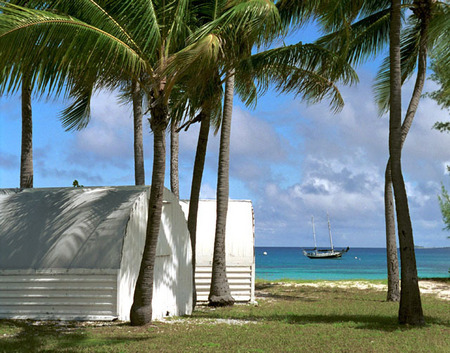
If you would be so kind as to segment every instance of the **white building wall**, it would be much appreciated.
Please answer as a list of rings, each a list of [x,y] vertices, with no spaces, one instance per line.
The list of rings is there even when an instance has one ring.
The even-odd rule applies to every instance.
[[[167,316],[173,316],[190,315],[192,312],[193,291],[192,274],[192,254],[189,234],[184,216],[178,200],[170,191],[164,189],[164,200],[161,221],[161,225],[156,254],[154,286],[154,293],[152,305],[153,319],[158,319]]]
[[[135,286],[139,272],[142,255],[144,247],[148,213],[148,199],[149,191],[142,193],[136,201],[133,206],[127,226],[126,230],[126,234],[123,240],[123,244],[120,268],[118,275],[118,292],[117,296],[118,318],[124,321],[130,321],[130,311],[133,301],[134,292]]]
[[[0,270],[0,318],[49,320],[53,319],[64,320],[112,320],[117,318],[117,286],[118,270],[77,270],[53,269],[51,270]]]
[[[155,261],[152,309],[152,320],[159,319],[168,316],[190,315],[192,311],[192,258],[190,240],[184,216],[178,201],[172,193],[165,189],[160,230]],[[130,319],[130,310],[133,302],[134,290],[141,262],[145,241],[148,211],[148,195],[142,195],[137,201],[133,208],[127,227],[127,235],[124,239],[124,245],[120,273],[118,301],[119,313],[119,319],[126,321]]]
[[[247,200],[230,200],[228,209],[225,241],[227,269],[227,276],[230,286],[231,293],[236,301],[246,302],[255,300],[254,288],[255,280],[254,237],[254,216],[251,201]],[[207,301],[210,287],[215,232],[216,214],[216,200],[200,200],[199,204],[198,215],[196,247],[196,271],[195,278],[198,301]],[[186,220],[189,210],[189,201],[181,201],[181,206],[185,214]]]

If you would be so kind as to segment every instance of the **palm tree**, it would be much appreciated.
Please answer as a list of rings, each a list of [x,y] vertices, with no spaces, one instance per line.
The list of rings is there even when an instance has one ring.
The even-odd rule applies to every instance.
[[[240,1],[231,4],[226,1],[215,0],[213,1],[198,1],[199,7],[200,21],[204,24],[194,37],[194,42],[189,48],[173,58],[173,63],[180,62],[174,67],[184,66],[185,70],[178,70],[177,75],[187,77],[192,73],[198,72],[198,67],[212,78],[207,82],[197,82],[196,78],[184,80],[191,83],[188,92],[196,92],[201,99],[197,106],[201,106],[201,112],[196,118],[201,124],[194,167],[189,208],[188,225],[191,236],[192,251],[195,265],[195,252],[198,203],[211,118],[215,120],[220,112],[217,108],[212,108],[220,98],[222,82],[220,78],[226,70],[226,66],[238,57],[241,50],[248,51],[248,45],[243,47],[240,43],[236,43],[237,33],[243,33],[241,28],[246,28],[247,35],[255,37],[260,36],[261,30],[261,19],[275,8],[260,0]],[[217,270],[213,262],[213,283],[218,276],[214,274]],[[218,220],[222,218],[223,208],[218,211]],[[221,278],[226,278],[225,268],[223,265]],[[221,246],[217,247],[225,254],[223,241]],[[226,196],[226,207],[228,204],[228,196]]]
[[[236,79],[237,91],[247,104],[251,105],[255,100],[257,92],[254,83],[255,79],[258,83],[261,93],[267,89],[269,82],[277,83],[277,89],[282,92],[293,92],[297,94],[302,94],[304,98],[310,101],[318,101],[326,96],[330,97],[335,108],[342,106],[342,98],[331,80],[338,79],[348,82],[355,80],[354,72],[347,64],[336,55],[317,46],[298,44],[293,46],[271,50],[252,56],[250,50],[253,43],[268,42],[271,37],[282,33],[282,27],[278,26],[279,20],[273,8],[265,8],[263,14],[271,19],[272,26],[266,20],[265,25],[264,37],[260,38],[256,36],[251,40],[251,36],[242,33],[238,38],[245,38],[245,42],[234,46],[241,49],[237,53],[234,47],[223,51],[224,55],[221,59],[221,64],[213,62],[218,67],[223,66],[222,71],[226,81],[229,78]],[[228,167],[222,168],[229,164],[221,158],[228,159],[226,152],[229,148],[229,134],[229,129],[225,128],[225,132],[221,133],[221,152],[218,182],[218,201],[216,235],[219,245],[215,247],[215,259],[220,252],[220,260],[213,260],[213,264],[220,262],[220,266],[213,267],[212,292],[216,303],[209,302],[213,305],[223,305],[231,302],[228,287],[226,283],[225,265],[224,230],[228,200]],[[227,34],[220,31],[220,25],[226,15],[210,25],[215,36],[200,37],[196,43],[184,50],[176,60],[182,61],[187,72],[195,72],[196,65],[201,65],[204,71],[209,63],[199,62],[198,58],[201,52],[214,52],[218,42],[233,42],[225,39]],[[225,100],[230,103],[233,91],[228,88]],[[230,120],[231,116],[225,116],[225,107],[223,121]],[[232,70],[236,70],[236,75],[226,75]],[[223,293],[218,295],[218,288],[222,288]],[[228,105],[228,115],[232,106]],[[221,274],[213,274],[218,269]],[[214,284],[218,278],[220,283]],[[270,27],[273,32],[267,31]],[[336,73],[341,71],[341,76]],[[269,7],[267,3],[262,5]],[[193,200],[191,193],[191,205]],[[225,196],[220,195],[223,191]]]
[[[217,183],[216,216],[216,221],[211,283],[209,297],[209,305],[216,306],[223,306],[232,305],[235,301],[231,294],[231,292],[227,278],[226,271],[226,260],[225,237],[226,225],[229,197],[229,159],[230,147],[231,125],[234,91],[234,71],[230,71],[226,81],[223,114],[220,139],[219,160]]]
[[[403,6],[412,9],[412,15],[408,18],[407,27],[403,32],[401,44],[401,77],[402,83],[412,74],[417,65],[417,76],[412,97],[401,128],[401,146],[403,145],[416,112],[426,75],[426,61],[428,48],[438,47],[436,44],[448,28],[447,6],[442,3],[427,0],[421,1],[406,2]],[[324,43],[336,50],[344,50],[352,62],[358,62],[368,55],[376,54],[386,43],[390,21],[390,3],[376,1],[374,2],[366,1],[351,9],[356,11],[352,13],[353,18],[348,23],[356,17],[355,13],[362,17],[349,28],[345,27],[338,32],[324,38],[319,42]],[[398,301],[400,296],[395,224],[394,203],[392,191],[391,168],[390,160],[386,166],[385,179],[385,207],[388,277],[388,300]],[[389,110],[389,90],[390,84],[389,57],[384,62],[378,75],[376,84],[377,96],[381,113]],[[334,38],[334,45],[329,45],[332,38]]]
[[[416,17],[414,25],[407,29],[403,43],[400,40],[401,18],[401,2],[391,2],[391,6],[383,8],[381,3],[375,4],[377,11],[353,25],[354,35],[350,34],[352,41],[347,47],[347,55],[357,60],[371,52],[376,53],[382,45],[388,28],[389,32],[390,54],[377,78],[378,100],[381,107],[385,109],[390,106],[390,121],[389,146],[390,156],[385,175],[385,203],[388,270],[388,300],[398,300],[398,272],[397,251],[395,237],[395,218],[393,210],[392,188],[391,181],[394,188],[395,203],[399,233],[401,261],[402,265],[402,285],[400,296],[399,323],[421,324],[423,320],[418,283],[411,224],[406,193],[401,168],[401,149],[414,117],[422,90],[425,77],[428,29],[430,7],[425,11],[423,2],[414,2],[413,12]],[[403,125],[401,121],[401,86],[404,80],[412,74],[417,57],[419,66],[418,74],[412,98]],[[394,166],[393,158],[397,159]],[[347,28],[345,35],[349,33]]]
[[[401,88],[402,84],[401,69],[401,47],[400,43],[401,21],[401,0],[391,0],[391,13],[389,39],[390,43],[389,58],[390,56],[390,105],[389,140],[389,151],[391,162],[391,170],[397,216],[400,250],[402,264],[401,269],[402,283],[399,314],[399,322],[403,324],[411,324],[415,325],[424,324],[424,319],[421,304],[414,250],[414,245],[407,196],[402,173],[401,162],[401,150],[402,146],[401,129]]]
[[[403,33],[403,39],[401,43],[402,84],[407,77],[409,77],[417,64],[417,75],[412,96],[404,119],[401,128],[401,147],[403,145],[414,119],[423,90],[426,77],[427,57],[428,49],[433,47],[434,38],[429,38],[430,27],[438,25],[440,27],[443,21],[439,21],[441,10],[431,1],[419,1],[415,0],[411,8],[413,13],[408,20],[408,27]],[[398,277],[398,268],[395,226],[395,217],[393,204],[391,163],[390,158],[386,166],[385,179],[385,206],[386,228],[388,263],[388,276],[390,273],[388,284],[388,300],[399,300]],[[386,111],[389,106],[389,90],[390,82],[389,61],[386,59],[378,76],[378,81],[376,86],[378,89],[378,100],[380,105],[381,111]]]

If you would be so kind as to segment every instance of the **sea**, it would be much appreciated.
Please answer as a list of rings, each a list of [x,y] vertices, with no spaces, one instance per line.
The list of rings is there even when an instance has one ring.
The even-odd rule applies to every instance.
[[[256,279],[275,280],[289,279],[298,280],[326,280],[387,279],[386,248],[352,248],[339,259],[310,259],[303,255],[301,247],[255,247]],[[416,261],[419,278],[450,278],[450,247],[444,248],[415,248]]]

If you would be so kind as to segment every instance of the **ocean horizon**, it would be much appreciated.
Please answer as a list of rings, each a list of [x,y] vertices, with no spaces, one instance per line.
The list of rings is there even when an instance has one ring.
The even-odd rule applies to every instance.
[[[257,246],[255,249],[256,279],[275,280],[289,279],[296,280],[342,280],[373,279],[380,280],[387,279],[387,271],[386,248],[380,248],[362,247],[352,248],[339,259],[310,259],[302,254],[303,247],[273,247]],[[449,278],[450,258],[450,247],[429,248],[421,247],[416,247],[415,252],[419,278]],[[335,247],[336,250],[342,247]]]

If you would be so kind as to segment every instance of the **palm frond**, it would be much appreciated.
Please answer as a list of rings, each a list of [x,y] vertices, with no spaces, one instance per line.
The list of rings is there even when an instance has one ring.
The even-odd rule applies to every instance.
[[[277,9],[273,2],[265,0],[248,0],[239,2],[230,8],[217,19],[205,24],[193,37],[194,42],[212,33],[220,34],[224,41],[227,47],[227,51],[230,55],[234,52],[239,50],[239,46],[244,43],[243,38],[249,44],[246,46],[261,45],[269,43],[280,33],[281,28],[281,20]]]
[[[157,2],[145,0],[134,0],[132,1],[104,1],[113,14],[115,19],[123,26],[138,45],[141,50],[142,55],[151,60],[155,61],[158,51],[161,46],[163,41],[161,29],[163,25],[164,14],[161,17],[162,5]],[[168,0],[167,3],[171,2]]]
[[[284,0],[280,0],[276,2],[277,9],[278,8],[282,25],[285,29],[291,27],[292,30],[298,29],[304,25],[309,21],[315,18],[321,1]]]
[[[61,120],[62,124],[66,131],[79,130],[85,128],[88,124],[90,120],[90,104],[93,93],[93,86],[88,87],[77,87],[71,90],[70,95],[73,100],[72,104],[66,108],[60,113],[59,118]]]
[[[2,13],[0,17],[0,66],[9,68],[8,76],[10,80],[9,87],[1,87],[7,90],[16,85],[21,78],[20,67],[39,73],[39,89],[46,89],[60,91],[63,87],[65,78],[81,75],[81,81],[93,76],[100,77],[117,76],[121,72],[139,75],[140,71],[147,69],[146,64],[135,50],[118,38],[100,29],[72,17],[49,12],[22,8],[0,1],[0,9]],[[36,74],[34,84],[38,78]]]
[[[301,43],[276,49],[253,55],[250,62],[243,62],[244,66],[239,68],[239,72],[252,72],[260,93],[264,93],[274,83],[277,91],[293,93],[309,102],[317,102],[326,97],[330,97],[333,110],[339,110],[342,106],[343,102],[335,83],[351,84],[357,82],[357,75],[353,69],[343,58],[328,50],[319,46],[311,44],[302,45]]]
[[[369,57],[378,55],[385,47],[388,44],[390,19],[389,8],[388,8],[366,17],[358,21],[353,24],[328,35],[321,37],[316,43],[348,57],[349,62],[356,65]]]
[[[170,25],[167,33],[166,56],[177,51],[185,46],[186,41],[187,37],[191,34],[188,26],[186,20],[186,16],[190,4],[190,0],[180,0],[176,2],[174,7],[172,11],[173,14],[170,19]]]
[[[401,57],[402,85],[413,74],[416,67],[420,40],[421,39],[420,24],[417,19],[411,18],[408,27],[402,32],[401,49],[400,53]],[[389,59],[388,57],[383,60],[375,79],[374,89],[375,95],[375,100],[378,106],[380,116],[381,115],[387,112],[390,107],[390,70]]]

